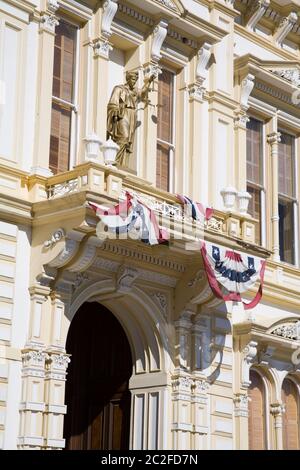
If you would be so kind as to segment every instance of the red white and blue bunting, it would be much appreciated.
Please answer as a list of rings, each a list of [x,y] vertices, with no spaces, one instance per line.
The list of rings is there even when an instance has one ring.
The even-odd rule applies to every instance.
[[[206,208],[200,203],[192,201],[189,197],[177,194],[177,197],[181,204],[184,206],[185,212],[187,216],[192,218],[196,221],[204,222],[202,221],[207,220],[208,220],[212,217],[213,213],[214,212],[212,208]]]
[[[148,207],[128,192],[126,192],[126,200],[110,209],[106,209],[96,204],[89,203],[89,205],[96,213],[101,220],[97,231],[98,237],[102,233],[104,239],[111,235],[115,238],[121,238],[120,235],[124,234],[128,234],[129,238],[134,239],[138,239],[149,245],[153,245],[167,243],[169,239],[169,235],[167,231],[159,227],[156,216],[154,211]]]
[[[225,301],[233,301],[242,302],[241,295],[253,287],[256,281],[260,281],[258,290],[253,300],[249,303],[243,303],[245,310],[254,308],[262,298],[262,294],[266,262],[257,257],[245,255],[220,246],[202,242],[201,247],[201,253],[209,284],[215,296]],[[100,219],[97,228],[97,234],[99,238],[121,238],[123,234],[127,234],[129,238],[139,240],[149,245],[166,244],[169,240],[169,232],[158,225],[157,219],[154,211],[136,197],[126,191],[126,199],[110,209],[92,203],[88,204],[95,212]],[[201,204],[194,202],[187,197],[177,195],[178,199],[184,206],[185,213],[194,220],[202,223],[212,217],[214,209],[206,208]],[[220,284],[225,289],[225,293],[221,290]]]
[[[259,288],[253,300],[249,303],[242,302],[246,310],[253,308],[258,304],[262,297],[265,268],[266,262],[257,257],[244,255],[226,248],[202,242],[201,252],[209,284],[215,296],[225,301],[242,301],[241,295],[253,287],[258,279],[260,282]],[[224,294],[220,288],[219,283],[229,292]]]

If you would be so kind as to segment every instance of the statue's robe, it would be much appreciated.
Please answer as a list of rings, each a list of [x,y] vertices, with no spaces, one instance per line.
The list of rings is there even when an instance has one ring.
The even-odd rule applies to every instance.
[[[109,137],[118,144],[120,148],[116,158],[117,163],[121,166],[128,166],[128,157],[133,151],[134,136],[136,127],[136,112],[139,99],[139,93],[137,89],[131,90],[127,84],[115,86],[108,104],[107,113],[107,132]],[[112,118],[117,110],[117,119]]]

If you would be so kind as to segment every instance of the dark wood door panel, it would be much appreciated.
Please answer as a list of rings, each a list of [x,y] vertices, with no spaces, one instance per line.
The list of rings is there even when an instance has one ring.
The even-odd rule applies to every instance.
[[[67,343],[67,352],[71,354],[71,365],[67,379],[66,390],[67,415],[65,421],[65,436],[68,449],[84,449],[125,450],[129,447],[130,410],[131,396],[127,386],[132,372],[132,362],[129,344],[126,336],[120,324],[108,310],[96,303],[83,305],[76,315],[71,325]]]

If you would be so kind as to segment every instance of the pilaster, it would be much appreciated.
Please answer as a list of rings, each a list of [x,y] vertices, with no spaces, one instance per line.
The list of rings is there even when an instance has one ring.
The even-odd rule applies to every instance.
[[[63,426],[64,416],[66,413],[66,406],[64,403],[65,392],[66,372],[70,359],[69,355],[59,352],[55,354],[51,348],[46,360],[45,381],[45,410],[43,426],[44,445],[46,449],[62,449],[65,445],[65,439],[63,439]]]
[[[22,379],[23,383],[22,392],[22,397],[20,405],[20,435],[17,446],[21,449],[42,449],[44,444],[43,435],[43,414],[45,410],[44,384],[45,374],[45,362],[48,356],[42,349],[26,349],[22,350]]]
[[[272,248],[273,254],[272,256],[274,261],[280,261],[280,256],[279,233],[279,220],[278,197],[278,145],[281,139],[280,138],[281,134],[276,131],[268,135],[268,142],[270,146],[271,154],[271,161],[272,189],[272,214],[271,218],[272,224]]]
[[[192,82],[188,85],[189,107],[189,124],[190,133],[188,141],[188,148],[187,153],[190,163],[188,168],[191,180],[189,183],[189,193],[194,199],[206,204],[208,203],[208,189],[207,185],[208,175],[208,138],[209,132],[207,116],[208,112],[207,93],[208,65],[211,57],[212,45],[205,41],[198,51],[191,64],[191,75]]]
[[[55,13],[59,6],[56,1],[47,2],[47,10],[42,13],[40,18],[39,39],[38,62],[39,66],[37,83],[38,85],[37,94],[35,134],[36,138],[34,153],[32,172],[34,174],[38,174],[42,176],[49,176],[52,174],[49,168],[50,134],[51,126],[51,114],[52,92],[53,73],[54,51],[55,28],[59,23]]]
[[[111,26],[118,9],[118,0],[104,0],[102,7],[96,14],[95,17],[96,30],[100,30],[100,34],[96,36],[90,44],[92,48],[93,80],[94,85],[91,105],[93,110],[92,128],[88,129],[88,133],[95,133],[102,142],[106,142],[106,110],[109,97],[107,94],[109,76],[108,78],[109,69],[108,65],[109,61],[109,54],[112,49],[112,45],[110,42],[110,38],[112,34]]]
[[[235,394],[233,398],[234,410],[235,432],[235,446],[236,450],[248,450],[249,445],[248,440],[248,419],[249,415],[248,410],[248,403],[249,399],[247,393],[243,392],[244,393],[239,393]]]
[[[282,430],[283,424],[282,422],[283,418],[283,413],[285,412],[285,408],[283,404],[278,402],[270,405],[270,412],[271,414],[274,418],[275,434],[276,444],[276,450],[283,450],[283,428]]]

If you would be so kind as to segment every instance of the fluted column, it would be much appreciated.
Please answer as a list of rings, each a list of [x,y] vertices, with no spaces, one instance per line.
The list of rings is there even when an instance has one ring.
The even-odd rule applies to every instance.
[[[278,198],[278,145],[281,139],[280,138],[281,134],[278,132],[273,132],[268,135],[268,142],[271,148],[272,184],[272,218],[271,216],[272,224],[272,242],[273,260],[280,261],[280,256],[279,233],[279,221]]]

